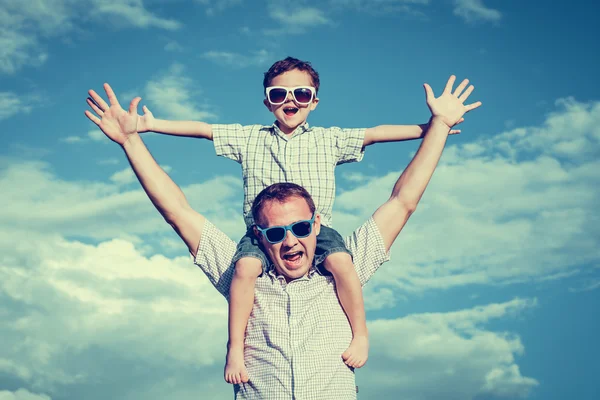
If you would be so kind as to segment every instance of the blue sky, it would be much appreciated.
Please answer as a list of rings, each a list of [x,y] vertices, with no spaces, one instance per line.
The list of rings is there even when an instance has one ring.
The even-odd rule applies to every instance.
[[[320,104],[308,119],[311,125],[353,127],[426,122],[428,115],[422,84],[427,81],[438,94],[450,74],[469,78],[476,87],[471,99],[484,105],[466,116],[461,135],[450,137],[441,162],[420,205],[392,249],[392,257],[364,289],[372,347],[368,365],[357,373],[361,399],[596,399],[600,390],[597,379],[600,289],[600,225],[597,208],[600,203],[600,83],[597,77],[600,29],[596,25],[599,5],[587,1],[549,2],[474,0],[331,0],[315,1],[185,0],[0,0],[0,317],[0,399],[22,400],[231,398],[231,389],[222,379],[226,331],[226,305],[186,254],[185,247],[152,207],[133,176],[121,150],[107,140],[84,116],[86,92],[110,82],[123,104],[138,94],[158,118],[202,120],[215,123],[270,124],[273,119],[262,103],[262,75],[273,62],[289,55],[311,61],[321,76]],[[235,239],[243,234],[241,173],[237,164],[215,156],[211,142],[149,134],[143,136],[155,157],[181,187],[193,206]],[[338,168],[334,227],[348,234],[388,197],[395,180],[416,150],[418,142],[371,145],[362,162]]]

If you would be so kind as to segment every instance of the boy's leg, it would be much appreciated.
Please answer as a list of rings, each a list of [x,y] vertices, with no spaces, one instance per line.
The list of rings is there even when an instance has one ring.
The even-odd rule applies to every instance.
[[[256,279],[262,272],[262,260],[252,257],[243,257],[238,260],[235,265],[235,270],[230,287],[228,331],[229,335],[226,363],[224,373],[224,377],[227,382],[232,384],[236,384],[248,382],[248,374],[245,367],[244,360],[244,348],[245,332],[248,320],[251,313],[254,301],[254,291]]]
[[[333,276],[335,280],[338,297],[351,325],[353,336],[352,341],[348,349],[341,355],[347,365],[356,368],[362,367],[367,362],[369,345],[368,340],[368,335],[361,284],[349,253],[343,252],[337,252],[328,255],[324,260],[323,265]]]

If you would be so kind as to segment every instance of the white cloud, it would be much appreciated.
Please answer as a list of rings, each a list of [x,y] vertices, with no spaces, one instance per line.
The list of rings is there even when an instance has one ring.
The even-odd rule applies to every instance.
[[[130,167],[128,167],[115,173],[108,179],[119,186],[131,184],[137,182],[137,178],[133,171]],[[170,173],[172,169],[170,166],[165,165],[161,165],[161,167],[165,172]]]
[[[183,46],[182,46],[176,41],[172,40],[167,43],[164,48],[166,50],[164,51],[173,52],[179,52],[183,51]]]
[[[55,176],[47,164],[36,162],[18,162],[9,164],[0,168],[0,185],[3,189],[3,195],[0,202],[0,228],[17,227],[24,230],[32,229],[38,232],[60,232],[64,235],[72,235],[97,239],[119,237],[124,234],[137,235],[164,235],[170,232],[170,228],[156,211],[141,188],[137,185],[131,190],[121,191],[120,185],[95,182],[64,181]],[[239,177],[223,176],[200,184],[193,184],[181,187],[192,206],[202,205],[199,209],[218,224],[227,233],[239,238],[243,233],[243,224],[240,212],[240,204],[238,200],[241,192],[241,183]],[[122,173],[120,184],[126,180],[126,173]]]
[[[75,136],[67,136],[69,137],[60,138],[59,140],[62,142],[70,144],[80,143],[84,141],[81,137]]]
[[[236,6],[242,4],[242,0],[196,0],[196,2],[206,7],[206,15],[213,16],[224,11],[225,10]]]
[[[360,12],[365,12],[377,15],[379,14],[398,13],[422,17],[426,14],[422,11],[423,6],[428,6],[431,0],[330,0],[329,3],[335,8],[350,8],[355,9]]]
[[[0,400],[51,400],[51,398],[44,394],[36,394],[31,392],[26,389],[20,388],[16,392],[12,392],[4,390],[5,391],[0,391]]]
[[[590,279],[584,282],[581,286],[573,288],[573,287],[569,288],[569,291],[575,293],[589,291],[595,290],[600,288],[600,278],[596,278],[594,279]]]
[[[600,102],[581,103],[571,99],[561,99],[556,104],[556,110],[549,114],[541,126],[522,127],[494,135],[487,134],[468,144],[447,146],[439,166],[417,210],[399,237],[392,250],[391,266],[375,277],[376,287],[402,288],[408,292],[475,284],[506,284],[536,280],[562,279],[584,273],[600,261],[597,250],[600,228],[595,217],[600,194],[600,161],[596,158],[600,148]],[[334,224],[340,231],[348,233],[376,209],[389,195],[400,171],[371,180],[359,188],[345,192],[337,197]]]
[[[175,20],[162,18],[155,15],[146,9],[142,0],[94,0],[94,7],[91,14],[92,18],[102,18],[102,21],[106,21],[105,17],[101,14],[106,14],[110,17],[117,17],[123,20],[126,26],[132,26],[140,28],[158,28],[168,30],[176,30],[181,28],[182,24]]]
[[[208,106],[199,106],[192,100],[193,96],[199,96],[200,92],[196,87],[191,79],[184,74],[185,71],[183,66],[179,64],[173,64],[168,71],[159,76],[154,80],[148,82],[145,87],[146,99],[152,103],[157,109],[153,111],[153,107],[149,107],[155,117],[162,118],[180,120],[200,120],[204,121],[212,119],[216,117],[213,113],[207,110]]]
[[[8,118],[19,113],[30,113],[32,109],[32,105],[35,101],[33,97],[21,97],[11,92],[0,92],[0,121]]]
[[[470,399],[485,395],[514,398],[524,397],[539,383],[534,379],[522,376],[514,356],[523,354],[524,348],[518,337],[505,332],[491,332],[482,327],[491,320],[517,315],[536,305],[536,300],[516,299],[502,304],[492,304],[453,312],[417,314],[393,320],[379,320],[368,322],[372,346],[368,368],[358,375],[358,382],[364,392],[378,393],[379,398],[404,398],[416,400],[436,398],[453,399]]]
[[[0,10],[0,72],[11,74],[26,66],[41,66],[49,56],[44,49],[47,41],[73,31],[84,30],[89,20],[98,20],[125,28],[156,28],[170,30],[180,29],[181,24],[174,20],[162,18],[149,11],[141,0],[32,0],[28,1],[14,0],[3,0]]]
[[[502,18],[502,13],[495,9],[489,8],[484,5],[483,0],[454,0],[455,5],[453,10],[454,14],[464,19],[465,21],[470,22],[482,21],[497,22]]]
[[[281,28],[277,29],[266,29],[263,31],[267,34],[279,35],[277,34],[300,34],[305,32],[310,28],[323,25],[329,25],[333,23],[325,14],[322,10],[314,7],[303,6],[298,4],[286,1],[270,1],[268,4],[268,13],[271,18],[280,23]]]
[[[26,368],[29,374],[22,377],[33,386],[52,387],[56,384],[63,385],[90,383],[98,376],[112,376],[114,372],[102,370],[89,352],[96,348],[109,353],[126,355],[118,358],[132,358],[149,368],[164,368],[164,363],[188,367],[220,365],[224,355],[227,305],[197,268],[193,267],[190,257],[166,258],[162,256],[144,257],[130,242],[116,239],[93,246],[66,240],[57,235],[44,235],[2,230],[2,247],[5,256],[0,264],[0,294],[3,299],[0,310],[6,323],[0,329],[3,345],[0,349],[0,358],[16,364],[10,369],[3,369],[4,373]]]
[[[244,55],[237,53],[218,51],[209,51],[202,54],[202,57],[210,60],[219,64],[224,65],[241,68],[252,66],[258,66],[263,65],[273,58],[271,54],[266,49],[262,49],[252,53],[249,55]]]

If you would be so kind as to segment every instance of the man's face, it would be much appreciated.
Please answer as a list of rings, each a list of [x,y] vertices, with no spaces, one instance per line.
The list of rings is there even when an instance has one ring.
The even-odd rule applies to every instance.
[[[319,100],[315,94],[311,103],[307,104],[300,104],[295,101],[292,93],[288,93],[286,99],[283,104],[277,105],[271,104],[265,97],[264,104],[274,115],[282,132],[289,134],[293,132],[296,128],[305,122],[310,112],[316,108]],[[288,88],[304,86],[314,87],[310,75],[306,72],[295,69],[286,72],[277,76],[271,81],[270,86],[282,86]]]
[[[282,242],[274,244],[269,243],[264,236],[256,231],[260,241],[269,257],[273,263],[277,273],[284,276],[288,281],[305,276],[312,265],[316,247],[316,237],[320,231],[320,216],[316,215],[312,231],[310,235],[304,238],[297,238],[290,230],[286,231],[286,236]],[[306,201],[300,197],[291,197],[283,203],[276,201],[271,201],[265,204],[261,211],[260,228],[266,228],[276,226],[286,226],[299,221],[312,219],[312,213]]]

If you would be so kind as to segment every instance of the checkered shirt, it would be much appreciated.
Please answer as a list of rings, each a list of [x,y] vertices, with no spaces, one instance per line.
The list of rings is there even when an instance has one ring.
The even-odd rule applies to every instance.
[[[283,277],[277,275],[272,267],[256,279],[254,303],[246,331],[244,356],[250,382],[234,386],[235,399],[301,400],[356,400],[356,392],[354,371],[344,364],[341,355],[349,346],[352,336],[350,325],[337,297],[334,280],[313,267],[306,276],[287,283]],[[195,261],[219,292],[227,298],[234,269],[231,260],[236,250],[236,244],[207,220],[204,226]],[[382,264],[389,259],[379,229],[371,217],[350,236],[346,238],[346,244],[353,253],[355,267],[362,285],[366,283]]]
[[[311,194],[323,224],[330,227],[332,222],[332,210],[335,194],[335,177],[334,170],[336,165],[349,162],[357,162],[363,159],[364,152],[363,145],[365,128],[352,129],[309,127],[307,123],[301,126],[290,136],[285,135],[275,124],[270,126],[256,125],[244,126],[237,124],[226,125],[212,124],[213,138],[216,154],[236,161],[241,164],[243,177],[244,189],[243,215],[247,226],[254,224],[251,212],[251,206],[256,196],[266,187],[272,184],[282,182],[292,182],[302,186]]]

